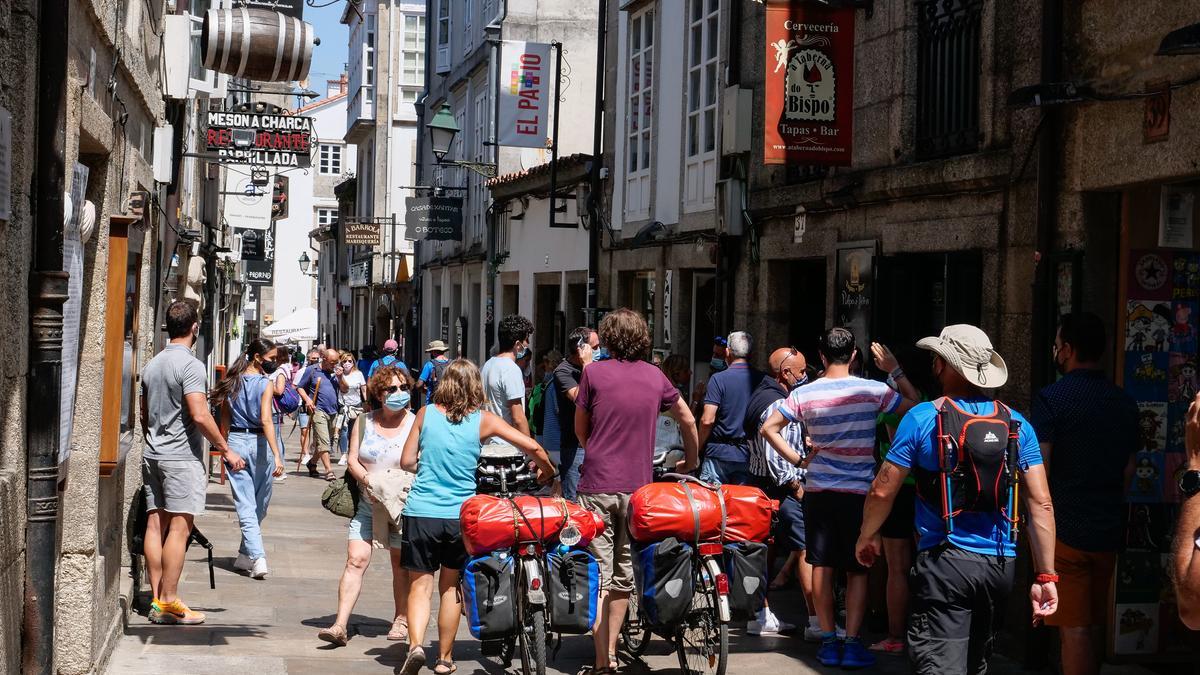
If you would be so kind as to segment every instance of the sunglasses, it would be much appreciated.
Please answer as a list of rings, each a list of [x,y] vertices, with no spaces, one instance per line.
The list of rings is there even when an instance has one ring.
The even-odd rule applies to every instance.
[[[389,395],[398,391],[409,391],[409,385],[400,385],[398,386],[395,385],[387,387],[382,390]]]

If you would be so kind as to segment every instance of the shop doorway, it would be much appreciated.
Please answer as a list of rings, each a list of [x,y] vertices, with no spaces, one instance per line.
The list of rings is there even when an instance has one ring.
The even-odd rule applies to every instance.
[[[804,354],[807,363],[820,366],[818,347],[819,341],[826,328],[827,304],[827,262],[825,258],[812,258],[784,262],[784,286],[788,293],[787,343],[794,347]]]
[[[691,386],[692,391],[698,382],[707,380],[711,373],[709,362],[712,358],[713,339],[717,334],[718,309],[717,304],[717,287],[715,273],[697,273],[692,274],[691,303],[692,311],[690,333],[692,340],[691,356],[693,376]]]
[[[539,361],[549,350],[562,348],[556,343],[555,319],[559,309],[560,291],[560,285],[556,284],[540,284],[536,286],[534,317],[534,334],[535,356]]]

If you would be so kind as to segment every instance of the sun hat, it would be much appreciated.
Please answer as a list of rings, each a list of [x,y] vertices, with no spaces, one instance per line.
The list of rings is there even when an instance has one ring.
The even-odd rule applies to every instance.
[[[396,340],[392,339],[389,339],[384,342],[383,349],[385,351],[394,351],[398,350],[398,344]]]
[[[980,328],[967,324],[958,324],[945,327],[938,337],[926,337],[917,342],[917,347],[934,352],[940,356],[969,382],[981,388],[998,388],[1006,383],[1008,376],[1006,364],[1000,355],[996,353],[988,336]]]
[[[443,352],[448,351],[448,346],[443,340],[434,340],[429,342],[425,351],[426,353],[438,351]]]

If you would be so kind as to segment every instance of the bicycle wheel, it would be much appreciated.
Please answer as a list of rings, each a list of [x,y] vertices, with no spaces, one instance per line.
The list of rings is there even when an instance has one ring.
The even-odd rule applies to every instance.
[[[683,675],[725,675],[728,658],[728,627],[718,619],[716,588],[706,588],[698,574],[696,591],[689,614],[682,620],[676,630],[675,638],[678,660]]]
[[[546,629],[544,608],[540,606],[527,606],[524,615],[525,620],[520,633],[520,639],[522,666],[523,675],[545,675],[547,659],[546,655],[547,649]]]
[[[629,604],[619,637],[619,645],[628,655],[634,658],[640,658],[645,652],[651,637],[651,632],[641,619],[638,609],[636,593],[632,593],[629,599]]]

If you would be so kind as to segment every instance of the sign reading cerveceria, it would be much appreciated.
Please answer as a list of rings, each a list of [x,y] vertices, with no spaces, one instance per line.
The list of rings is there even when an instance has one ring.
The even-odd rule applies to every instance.
[[[406,240],[460,240],[462,235],[463,200],[459,198],[432,197],[430,198],[407,198],[406,203]]]
[[[207,113],[207,128],[205,134],[206,151],[217,153],[221,162],[271,166],[298,167],[305,168],[311,166],[311,157],[313,128],[312,117],[244,112],[214,112]]]

